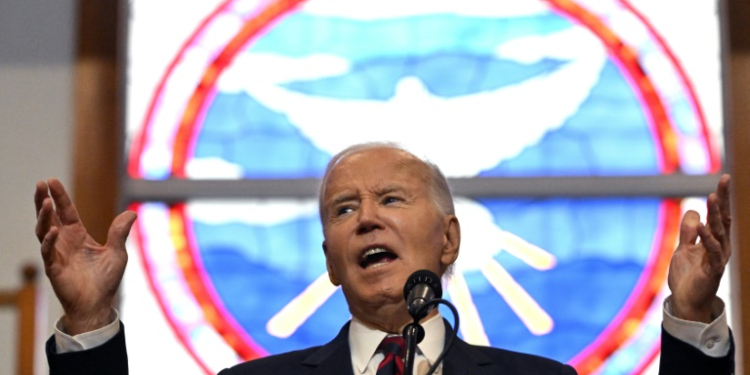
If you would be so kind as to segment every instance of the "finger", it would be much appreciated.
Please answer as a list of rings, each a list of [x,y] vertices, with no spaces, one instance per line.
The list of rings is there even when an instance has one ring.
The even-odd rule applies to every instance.
[[[35,229],[35,233],[40,243],[44,240],[44,238],[49,231],[52,226],[52,220],[53,212],[52,203],[50,198],[47,198],[42,201],[41,207],[38,213],[37,221]]]
[[[73,203],[61,182],[55,178],[51,178],[48,182],[51,195],[54,200],[60,220],[63,225],[73,224],[79,221],[79,215]]]
[[[713,193],[708,196],[707,203],[707,224],[713,236],[723,245],[727,239],[721,213],[719,199],[715,193]]]
[[[718,240],[714,237],[709,229],[702,225],[698,227],[698,232],[701,239],[701,243],[704,245],[711,269],[719,274],[723,273],[724,267],[726,263],[726,259],[722,251],[722,247]]]
[[[44,237],[41,243],[41,253],[46,269],[53,264],[53,250],[56,239],[59,232],[57,228],[53,227]]]
[[[37,218],[43,206],[44,199],[48,198],[48,188],[45,182],[40,180],[36,184],[34,196],[35,209],[35,213]]]
[[[688,244],[695,244],[698,237],[697,227],[701,225],[699,215],[696,211],[690,210],[684,214],[681,225],[680,230],[679,245]]]
[[[108,231],[107,246],[120,247],[125,248],[124,244],[133,225],[137,217],[136,213],[132,211],[125,211],[114,219]]]

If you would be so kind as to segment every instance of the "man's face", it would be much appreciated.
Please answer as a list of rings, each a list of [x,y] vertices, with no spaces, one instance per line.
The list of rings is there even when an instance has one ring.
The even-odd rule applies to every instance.
[[[322,219],[325,239],[323,244],[330,278],[333,283],[342,287],[352,314],[366,320],[367,311],[372,312],[383,305],[403,304],[403,285],[410,274],[421,269],[429,269],[440,276],[458,255],[458,223],[454,215],[443,214],[436,206],[429,186],[427,168],[422,162],[404,151],[388,148],[374,148],[354,153],[344,158],[332,171],[325,187]]]

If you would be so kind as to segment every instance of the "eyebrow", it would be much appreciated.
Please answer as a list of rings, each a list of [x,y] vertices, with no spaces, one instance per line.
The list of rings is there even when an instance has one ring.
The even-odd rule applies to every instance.
[[[378,189],[377,190],[378,195],[382,195],[395,192],[404,192],[405,190],[402,186],[394,184],[390,184]]]
[[[334,207],[338,205],[346,202],[351,201],[356,199],[356,194],[352,193],[344,193],[337,196],[331,200],[325,203],[325,207]],[[384,195],[395,192],[402,192],[405,190],[399,185],[394,184],[390,184],[376,189],[376,195]]]
[[[355,194],[345,193],[347,194],[342,194],[336,197],[330,201],[326,203],[327,208],[328,207],[333,207],[345,202],[350,201],[355,199]]]

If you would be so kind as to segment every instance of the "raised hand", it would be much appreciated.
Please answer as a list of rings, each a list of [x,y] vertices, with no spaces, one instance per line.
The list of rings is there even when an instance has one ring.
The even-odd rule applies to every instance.
[[[708,214],[706,224],[701,223],[698,212],[690,210],[683,217],[680,232],[679,244],[672,257],[669,271],[668,284],[672,294],[672,307],[674,316],[681,319],[708,323],[712,321],[711,306],[716,297],[717,290],[731,253],[730,229],[731,223],[729,189],[730,175],[723,175],[720,179],[716,192],[709,195],[707,201]]]
[[[89,235],[79,217],[77,210],[61,182],[53,178],[46,183],[42,180],[37,183],[34,197],[37,215],[36,235],[41,244],[41,252],[47,274],[55,293],[65,312],[62,322],[67,333],[73,335],[94,330],[110,323],[112,302],[123,275],[127,261],[125,241],[137,215],[129,210],[116,217],[110,226],[106,244],[100,245]]]

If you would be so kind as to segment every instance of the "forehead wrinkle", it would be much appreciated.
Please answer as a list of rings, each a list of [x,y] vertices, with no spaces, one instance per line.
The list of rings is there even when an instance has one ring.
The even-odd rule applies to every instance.
[[[401,192],[405,191],[404,187],[398,184],[392,183],[390,183],[383,186],[375,187],[374,192],[380,195],[386,194],[398,191],[402,191]]]
[[[397,161],[397,163],[408,169],[412,169],[418,175],[420,180],[422,184],[429,187],[430,183],[430,174],[427,168],[430,168],[424,162],[415,156],[408,153],[404,152],[401,154],[405,157]]]
[[[429,189],[430,184],[429,181],[430,176],[427,165],[421,160],[415,156],[403,150],[394,149],[394,151],[398,153],[400,157],[394,161],[392,165],[396,166],[395,171],[406,172],[411,177],[416,177],[420,183],[420,188],[424,188]],[[373,186],[373,193],[380,194],[384,194],[390,192],[399,191],[406,192],[407,190],[403,184],[404,183],[389,181],[381,181]],[[431,194],[428,190],[427,194]]]

